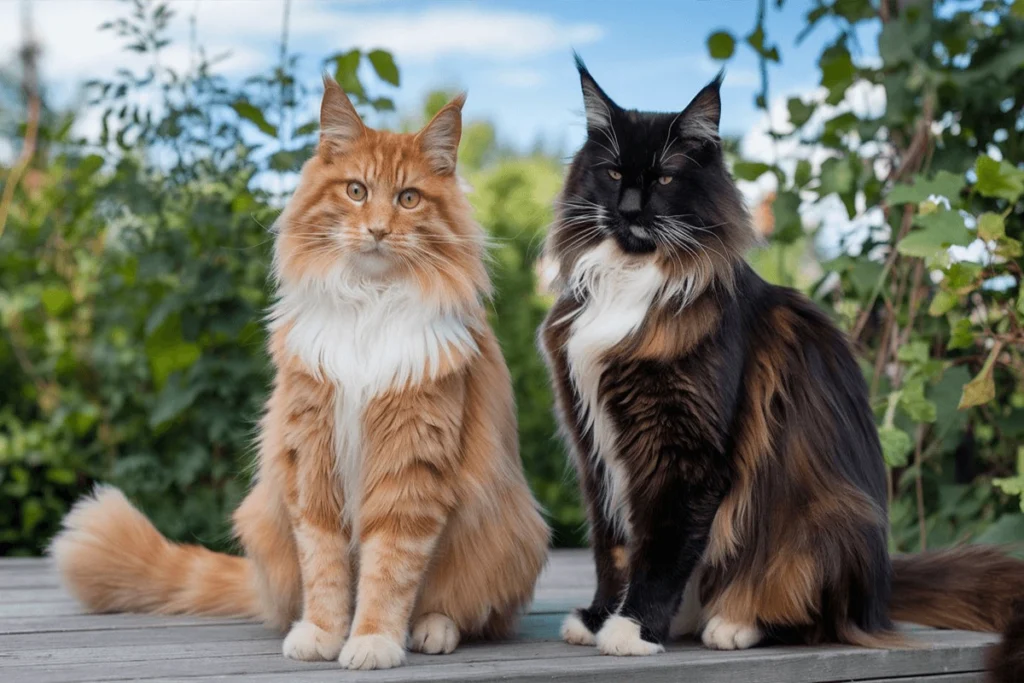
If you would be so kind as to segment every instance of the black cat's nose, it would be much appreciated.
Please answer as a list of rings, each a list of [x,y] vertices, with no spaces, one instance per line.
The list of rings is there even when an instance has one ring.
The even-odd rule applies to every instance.
[[[640,190],[635,188],[628,188],[623,191],[618,206],[618,210],[621,216],[626,219],[632,219],[638,217],[642,210],[642,199]]]

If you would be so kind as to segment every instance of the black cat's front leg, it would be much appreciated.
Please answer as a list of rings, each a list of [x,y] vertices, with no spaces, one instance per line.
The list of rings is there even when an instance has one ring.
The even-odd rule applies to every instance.
[[[562,639],[571,644],[584,645],[594,645],[596,634],[610,615],[614,613],[622,597],[628,560],[625,545],[625,539],[608,518],[603,503],[603,474],[600,463],[585,463],[580,469],[581,484],[587,501],[587,508],[590,527],[590,539],[594,556],[597,578],[597,588],[590,606],[574,610],[563,622],[561,632]]]
[[[603,655],[650,655],[663,651],[672,618],[679,608],[684,588],[705,550],[712,522],[722,498],[722,487],[706,481],[682,483],[677,481],[666,484],[645,503],[634,507],[632,520],[634,536],[628,587],[615,614],[608,618],[596,637],[596,644]]]

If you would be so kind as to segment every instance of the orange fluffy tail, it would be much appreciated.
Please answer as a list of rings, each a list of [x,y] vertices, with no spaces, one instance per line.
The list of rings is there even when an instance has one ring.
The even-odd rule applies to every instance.
[[[102,485],[92,495],[77,502],[63,522],[64,529],[51,543],[49,551],[68,590],[90,610],[98,612],[131,612],[256,617],[261,613],[253,568],[247,559],[210,551],[200,546],[175,544],[163,537],[141,512],[132,506],[120,490]]]

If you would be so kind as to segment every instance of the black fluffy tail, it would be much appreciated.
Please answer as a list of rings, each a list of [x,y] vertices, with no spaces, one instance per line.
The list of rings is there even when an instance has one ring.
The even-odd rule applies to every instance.
[[[988,663],[991,673],[990,682],[995,683],[1019,683],[1024,680],[1024,600],[1018,600],[1014,605],[1013,615],[1004,633],[1003,641],[991,651]]]
[[[891,611],[893,619],[942,628],[1005,633],[1002,643],[994,648],[989,659],[993,683],[1024,683],[1024,561],[1014,559],[998,548],[978,545],[893,558],[893,586]]]

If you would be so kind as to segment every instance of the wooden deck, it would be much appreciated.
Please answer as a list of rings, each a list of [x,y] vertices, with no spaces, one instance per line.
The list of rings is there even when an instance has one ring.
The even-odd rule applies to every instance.
[[[569,607],[588,603],[595,578],[588,552],[556,551],[541,580],[531,613],[523,620],[518,639],[512,642],[462,645],[451,656],[410,655],[407,666],[387,671],[349,672],[330,662],[306,663],[287,660],[281,654],[281,636],[250,622],[226,619],[84,614],[58,585],[55,576],[43,560],[0,559],[0,683],[65,683],[132,680],[242,683],[246,681],[326,682],[461,681],[612,681],[740,683],[800,683],[842,681],[964,683],[982,681],[984,647],[996,641],[994,635],[912,629],[924,646],[918,649],[885,651],[843,647],[766,647],[735,653],[709,652],[692,642],[672,644],[666,654],[644,658],[599,657],[593,648],[565,645],[558,640],[559,623]]]

